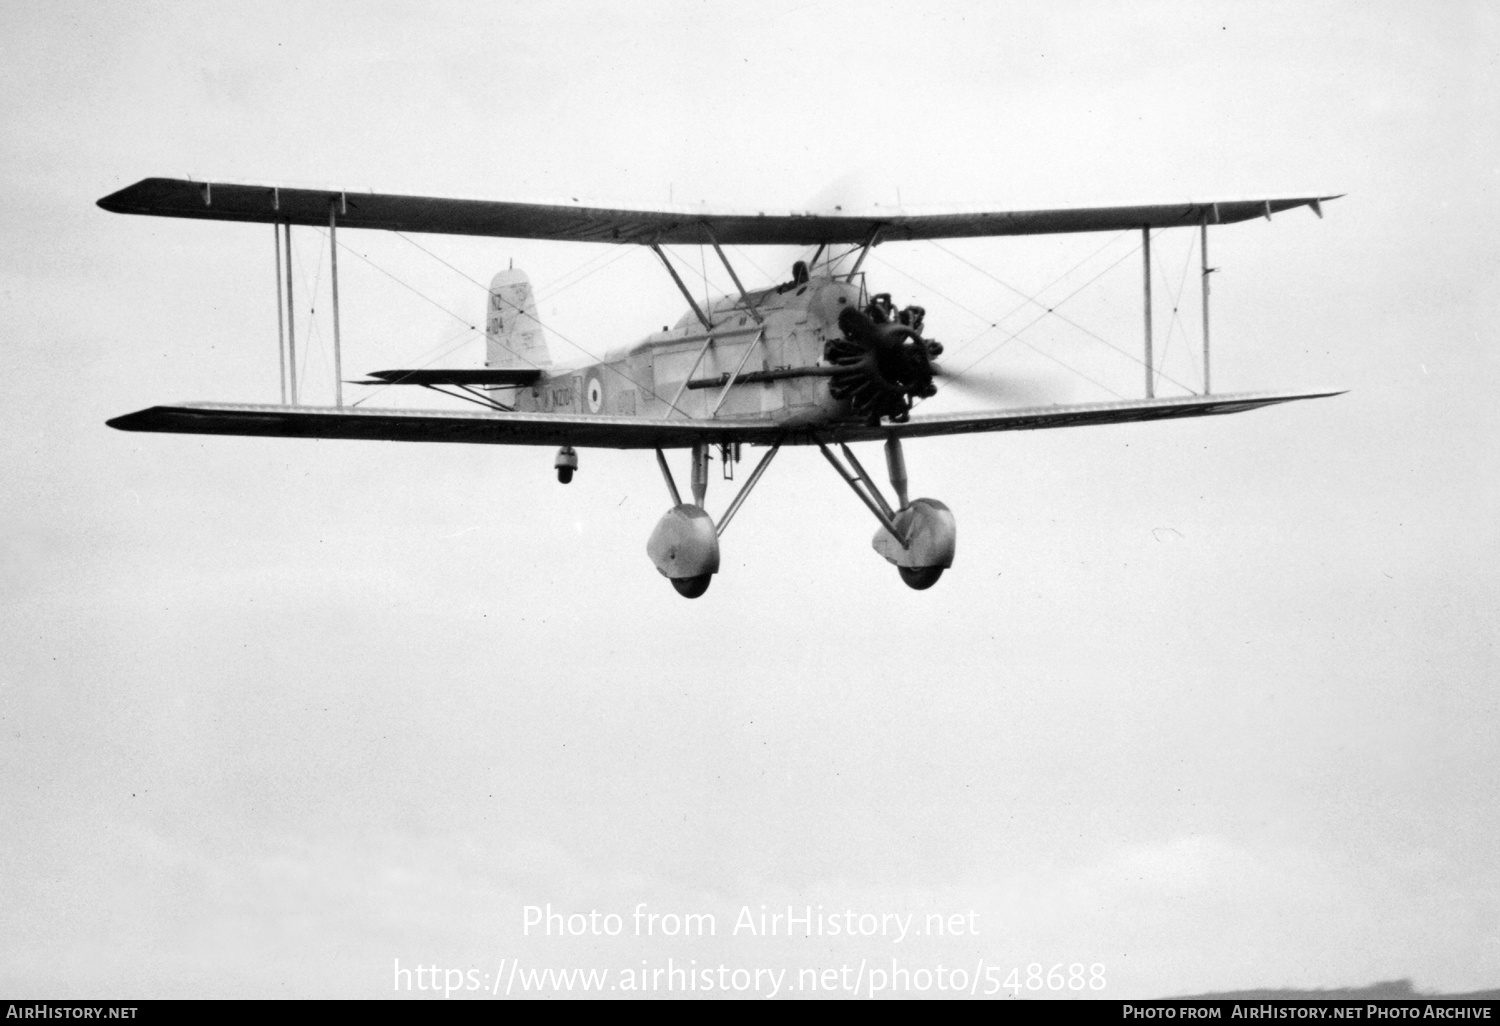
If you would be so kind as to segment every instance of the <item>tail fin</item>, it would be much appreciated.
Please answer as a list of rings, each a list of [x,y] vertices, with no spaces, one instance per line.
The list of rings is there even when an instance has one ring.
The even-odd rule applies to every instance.
[[[541,324],[536,315],[535,297],[527,275],[521,270],[512,269],[498,272],[491,281],[486,324],[487,353],[485,362],[489,368],[515,369],[551,366],[551,362]]]

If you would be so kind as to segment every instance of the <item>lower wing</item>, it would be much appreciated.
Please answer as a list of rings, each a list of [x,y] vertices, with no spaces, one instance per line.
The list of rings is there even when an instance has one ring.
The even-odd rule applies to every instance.
[[[591,447],[628,449],[681,448],[703,443],[798,444],[925,437],[995,431],[1026,430],[1195,417],[1233,413],[1291,401],[1338,395],[1339,390],[1271,393],[1251,393],[1034,407],[911,418],[908,422],[872,425],[855,422],[790,423],[743,419],[687,420],[543,413],[436,411],[200,403],[153,407],[109,420],[110,427],[129,431],[281,437]]]

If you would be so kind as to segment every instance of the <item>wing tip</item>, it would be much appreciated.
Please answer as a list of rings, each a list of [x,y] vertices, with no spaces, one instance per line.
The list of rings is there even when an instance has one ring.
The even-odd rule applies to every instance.
[[[153,420],[153,415],[159,407],[154,407],[121,415],[105,421],[105,426],[122,431],[148,431],[152,429],[150,425]]]
[[[106,211],[114,213],[126,213],[129,209],[119,201],[125,190],[121,190],[105,196],[96,201],[96,206]]]
[[[137,204],[130,202],[130,198],[142,190],[148,189],[164,179],[147,177],[104,196],[96,201],[96,205],[102,209],[115,213],[130,213],[137,212],[139,208]]]

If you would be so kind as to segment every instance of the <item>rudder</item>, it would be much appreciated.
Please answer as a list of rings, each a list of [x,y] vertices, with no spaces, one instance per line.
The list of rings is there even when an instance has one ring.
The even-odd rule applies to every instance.
[[[496,273],[490,284],[486,324],[486,363],[488,367],[505,369],[549,367],[551,363],[541,324],[536,314],[535,298],[528,278],[524,271],[513,268]]]

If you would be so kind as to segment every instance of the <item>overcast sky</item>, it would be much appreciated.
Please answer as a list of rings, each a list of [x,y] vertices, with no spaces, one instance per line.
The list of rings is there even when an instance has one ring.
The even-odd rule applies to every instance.
[[[517,958],[525,968],[698,968],[977,967],[1098,966],[1106,997],[1146,997],[1258,986],[1332,987],[1400,977],[1447,991],[1500,985],[1496,659],[1500,266],[1496,227],[1499,18],[1488,3],[838,4],[778,4],[9,4],[0,9],[0,321],[4,326],[0,623],[0,991],[27,996],[390,996],[395,960],[494,975]],[[575,482],[558,486],[547,449],[122,434],[103,421],[160,402],[277,398],[273,236],[265,226],[122,217],[95,208],[98,197],[156,175],[522,200],[785,211],[831,204],[987,209],[1345,193],[1337,202],[1214,231],[1214,389],[1347,387],[1342,397],[1199,421],[917,441],[906,446],[913,490],[951,505],[960,524],[957,564],[931,592],[910,592],[868,545],[875,524],[814,451],[783,452],[723,538],[723,568],[705,598],[684,602],[653,570],[643,545],[668,500],[650,454],[584,450]],[[1081,402],[1140,392],[1140,271],[1134,236],[882,245],[867,264],[872,286],[928,308],[928,329],[1015,398]],[[478,366],[482,281],[512,261],[532,274],[556,359],[580,359],[677,320],[684,304],[647,250],[424,236],[347,232],[340,264],[345,377],[388,366]],[[1168,395],[1201,386],[1194,233],[1158,240],[1157,335]],[[769,938],[731,932],[742,906],[878,915],[975,913],[962,937]],[[311,401],[332,396],[325,238],[296,231],[300,337]],[[527,936],[525,908],[624,915],[622,937]],[[714,914],[714,939],[635,937],[630,912]],[[746,284],[782,280],[789,254],[739,250]],[[1018,291],[1067,313],[1031,323]],[[382,391],[365,405],[441,403]],[[720,512],[732,486],[714,480],[708,506]],[[977,402],[948,391],[929,410]]]

